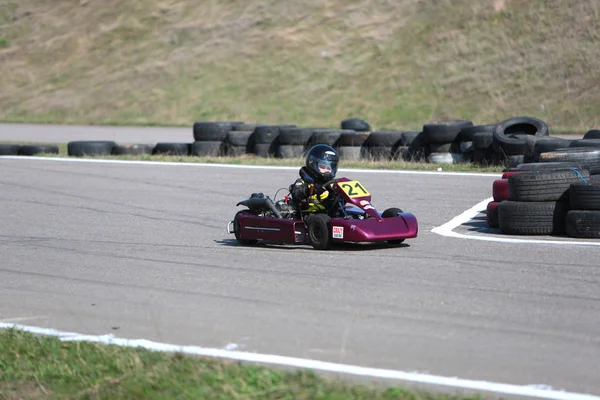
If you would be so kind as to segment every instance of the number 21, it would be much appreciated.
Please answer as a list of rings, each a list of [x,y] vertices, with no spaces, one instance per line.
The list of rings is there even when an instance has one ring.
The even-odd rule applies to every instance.
[[[358,193],[353,191],[353,188],[356,188],[361,190],[363,194],[367,193],[365,189],[357,182],[354,186],[353,186],[349,184],[342,184],[342,187],[347,188],[348,188],[348,195],[351,196],[357,195]]]

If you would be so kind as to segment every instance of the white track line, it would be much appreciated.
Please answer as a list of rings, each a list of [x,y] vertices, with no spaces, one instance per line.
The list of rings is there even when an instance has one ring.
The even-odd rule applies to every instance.
[[[588,242],[578,241],[545,240],[539,239],[522,239],[511,237],[502,237],[465,234],[454,232],[455,228],[471,220],[481,212],[485,212],[488,203],[493,200],[493,196],[482,201],[451,220],[438,227],[434,227],[431,232],[444,236],[464,239],[496,242],[526,244],[551,244],[577,246],[600,246],[600,241]]]
[[[199,167],[231,168],[238,169],[288,170],[292,170],[296,171],[300,166],[293,167],[289,166],[242,165],[236,164],[200,163],[171,162],[153,161],[129,160],[95,159],[76,158],[41,157],[29,156],[0,156],[0,159],[25,160],[86,163],[117,164],[148,165],[157,166],[176,166]],[[475,176],[493,178],[498,178],[502,174],[488,173],[450,172],[424,171],[412,170],[362,169],[340,168],[339,172],[347,171],[382,174],[408,174],[431,175]]]
[[[292,367],[311,369],[371,377],[399,380],[452,387],[457,388],[470,389],[522,396],[562,400],[600,400],[600,396],[570,392],[553,389],[545,385],[537,385],[525,386],[491,382],[462,379],[454,377],[446,377],[419,373],[366,367],[275,355],[235,351],[195,346],[182,346],[151,341],[143,339],[127,339],[115,337],[111,334],[103,335],[86,335],[78,333],[61,331],[46,328],[6,323],[0,323],[0,329],[8,329],[12,328],[40,335],[56,336],[63,341],[81,341],[115,345],[125,347],[139,347],[154,351],[169,352],[178,352],[193,355],[231,359],[252,362],[282,365]]]

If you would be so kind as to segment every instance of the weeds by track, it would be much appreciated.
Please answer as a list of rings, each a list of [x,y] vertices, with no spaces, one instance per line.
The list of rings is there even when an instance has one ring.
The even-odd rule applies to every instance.
[[[453,396],[412,391],[399,387],[377,387],[325,379],[307,370],[286,371],[235,362],[156,352],[142,349],[120,347],[83,342],[64,342],[54,337],[41,337],[16,330],[0,330],[0,399],[111,399],[132,398],[155,399],[311,399],[357,399],[390,400],[476,399],[481,397]]]

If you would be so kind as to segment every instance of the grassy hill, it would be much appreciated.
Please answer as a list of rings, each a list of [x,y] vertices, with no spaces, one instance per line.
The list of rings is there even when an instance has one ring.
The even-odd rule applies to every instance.
[[[339,126],[339,121],[352,115],[368,120],[374,128],[417,129],[428,120],[458,118],[470,119],[477,123],[492,123],[516,115],[532,115],[548,121],[553,132],[571,130],[580,133],[599,126],[600,42],[599,18],[600,6],[596,0],[421,0],[308,0],[304,1],[246,0],[193,1],[171,0],[1,0],[0,5],[0,121],[26,121],[70,123],[169,124],[191,125],[194,120],[238,120],[267,123],[294,123],[304,126]]]

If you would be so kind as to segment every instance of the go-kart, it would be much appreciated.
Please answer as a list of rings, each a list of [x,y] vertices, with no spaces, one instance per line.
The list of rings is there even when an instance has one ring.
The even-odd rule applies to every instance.
[[[323,186],[332,198],[329,207],[321,212],[304,212],[295,205],[288,194],[281,200],[276,200],[279,189],[274,196],[275,201],[261,193],[254,193],[248,198],[235,204],[248,207],[236,213],[233,220],[227,224],[227,232],[235,235],[238,242],[244,245],[253,245],[261,240],[292,244],[309,244],[316,249],[330,249],[334,243],[347,242],[377,242],[384,241],[391,244],[402,243],[405,239],[418,237],[418,223],[415,216],[398,208],[389,208],[381,213],[375,209],[371,203],[371,196],[363,184],[358,181],[343,177],[328,182]]]

